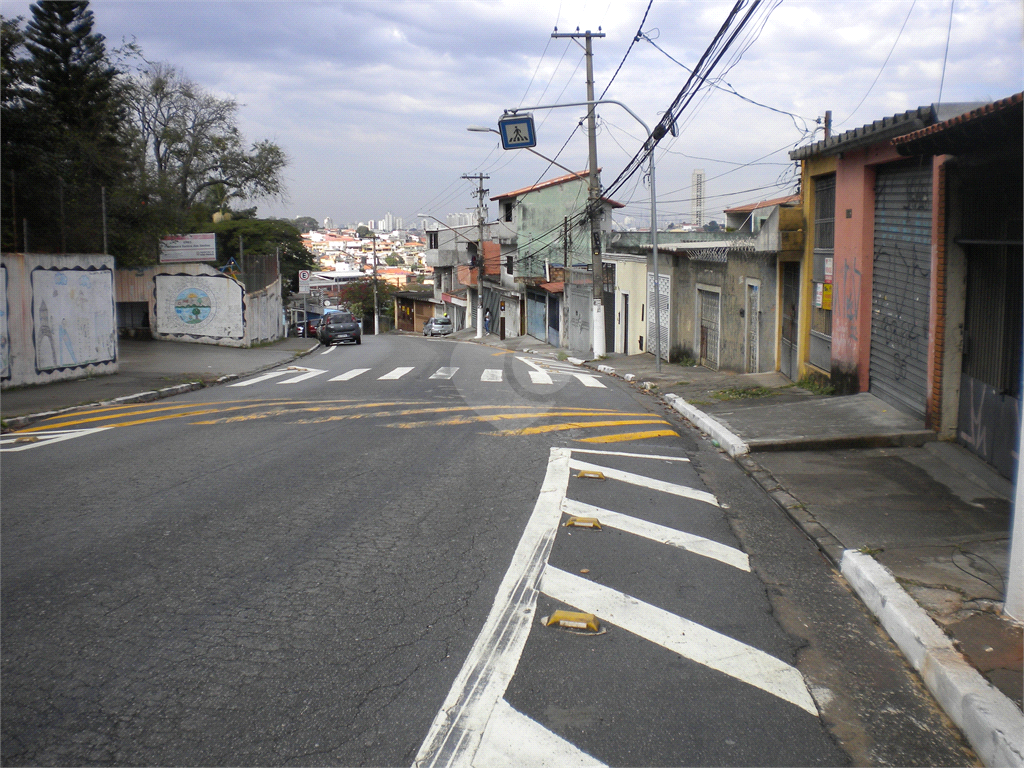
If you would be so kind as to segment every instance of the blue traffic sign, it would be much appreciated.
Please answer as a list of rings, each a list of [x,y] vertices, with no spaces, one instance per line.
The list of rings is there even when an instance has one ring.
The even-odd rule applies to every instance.
[[[500,119],[498,124],[504,150],[532,147],[536,146],[536,136],[532,114],[509,115]]]

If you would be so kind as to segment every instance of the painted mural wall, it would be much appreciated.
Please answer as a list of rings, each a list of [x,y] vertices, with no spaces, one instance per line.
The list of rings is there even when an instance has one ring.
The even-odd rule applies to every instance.
[[[244,288],[236,280],[221,274],[196,275],[178,274],[156,274],[154,278],[155,303],[153,323],[154,335],[165,337],[188,337],[213,340],[244,340]]]
[[[43,383],[117,371],[117,341],[113,257],[98,255],[67,255],[3,254],[0,264],[0,305],[2,309],[0,333],[0,384],[4,387]]]

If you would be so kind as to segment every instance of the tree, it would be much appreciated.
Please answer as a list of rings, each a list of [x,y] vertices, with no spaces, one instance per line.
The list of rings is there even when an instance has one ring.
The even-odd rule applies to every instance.
[[[93,16],[85,0],[65,2],[41,0],[31,7],[32,17],[23,33],[18,19],[3,21],[3,170],[7,186],[4,204],[4,241],[9,243],[21,218],[28,221],[33,250],[99,250],[102,243],[101,188],[114,189],[130,179],[130,128],[116,69],[108,59],[103,36],[92,32]]]
[[[314,268],[313,256],[302,243],[299,231],[289,222],[278,219],[258,219],[254,217],[255,209],[234,213],[232,219],[214,223],[207,217],[206,221],[196,226],[193,231],[202,232],[213,232],[217,234],[218,264],[227,265],[233,258],[241,269],[244,265],[240,256],[239,245],[240,239],[245,256],[264,255],[268,257],[276,253],[279,258],[281,276],[285,290],[298,291],[298,270]]]
[[[307,216],[301,216],[294,219],[291,223],[302,233],[315,231],[320,228],[319,222],[314,218]]]
[[[255,199],[280,196],[284,191],[283,172],[287,159],[283,150],[271,141],[256,141],[247,147],[236,125],[237,105],[235,101],[216,97],[185,77],[169,64],[146,62],[130,86],[131,105],[140,143],[140,172],[153,199],[173,212],[186,212],[212,189],[221,190],[221,206],[231,199]]]
[[[721,231],[720,225],[715,220],[711,220],[703,226],[704,231],[712,233]]]
[[[374,279],[363,279],[344,286],[339,293],[340,300],[348,305],[354,316],[364,318],[373,315],[374,305]],[[395,288],[390,283],[377,280],[377,301],[379,312],[385,314],[393,311],[392,305]]]
[[[403,262],[400,258],[393,254],[386,257],[385,262],[388,266],[395,267],[399,266],[403,264]]]
[[[364,225],[359,225],[356,230],[357,236],[361,239],[371,236],[373,233],[371,229]]]

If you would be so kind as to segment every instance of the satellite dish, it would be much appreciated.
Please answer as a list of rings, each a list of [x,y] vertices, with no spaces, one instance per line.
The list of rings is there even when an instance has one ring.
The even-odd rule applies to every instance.
[[[325,299],[323,303],[324,303],[324,306],[331,306],[331,301]]]

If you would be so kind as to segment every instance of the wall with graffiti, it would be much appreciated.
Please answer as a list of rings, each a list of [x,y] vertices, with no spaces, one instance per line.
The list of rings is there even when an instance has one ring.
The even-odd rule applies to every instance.
[[[65,255],[3,254],[0,265],[0,386],[7,387],[78,378],[117,371],[117,344],[113,257],[98,255]]]

